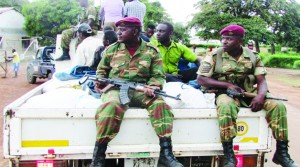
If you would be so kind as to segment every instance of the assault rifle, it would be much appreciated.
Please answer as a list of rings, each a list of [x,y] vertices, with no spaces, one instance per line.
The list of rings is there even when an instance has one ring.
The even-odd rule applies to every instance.
[[[229,89],[225,90],[227,89],[214,89],[210,90],[205,90],[202,92],[207,93],[225,93],[229,96],[233,98],[238,97],[236,98],[242,97],[246,97],[253,98],[257,96],[257,94],[256,93],[244,92],[244,94],[238,92],[234,90]],[[285,101],[289,101],[285,98],[280,98],[268,96],[266,94],[266,97],[264,98],[269,99],[278,100]]]
[[[131,89],[139,91],[144,91],[145,87],[146,87],[145,84],[141,84],[141,83],[125,81],[120,79],[112,78],[113,79],[103,78],[98,78],[98,77],[86,74],[82,78],[79,82],[80,85],[84,84],[87,80],[91,80],[93,81],[100,82],[107,85],[102,90],[102,92],[105,92],[112,87],[116,87],[120,88],[120,101],[122,105],[125,105],[129,103],[130,101],[129,97],[128,96],[128,90]],[[181,100],[180,98],[180,94],[176,96],[175,97],[170,95],[166,94],[166,92],[161,90],[155,89],[154,92],[155,95],[160,95],[166,97],[172,98],[176,100]]]

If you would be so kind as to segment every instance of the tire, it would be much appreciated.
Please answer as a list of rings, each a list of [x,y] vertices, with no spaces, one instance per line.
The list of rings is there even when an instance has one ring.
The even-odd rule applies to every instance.
[[[50,73],[49,72],[47,76],[48,80],[52,79],[53,75],[51,72]]]
[[[33,77],[33,71],[29,68],[27,68],[27,79],[28,83],[33,84],[37,83],[36,82],[36,78],[37,79],[34,75]]]

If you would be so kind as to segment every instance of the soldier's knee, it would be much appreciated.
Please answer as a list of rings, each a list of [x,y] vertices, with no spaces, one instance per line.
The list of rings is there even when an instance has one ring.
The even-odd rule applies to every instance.
[[[285,104],[284,106],[283,102],[276,100],[267,100],[265,103],[264,108],[267,110],[272,110],[277,109],[285,111],[286,109]]]
[[[236,106],[236,103],[234,99],[230,97],[225,94],[222,94],[217,97],[217,101],[216,102],[218,106],[222,106],[231,105]]]

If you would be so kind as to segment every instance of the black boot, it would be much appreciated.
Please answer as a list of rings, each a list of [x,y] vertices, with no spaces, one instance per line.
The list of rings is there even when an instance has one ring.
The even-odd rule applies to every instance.
[[[69,49],[63,48],[62,47],[63,50],[63,54],[58,58],[54,60],[56,61],[61,61],[66,60],[70,60]]]
[[[288,141],[283,141],[277,140],[276,147],[276,151],[273,158],[273,162],[282,166],[283,167],[299,167],[290,157],[289,153],[288,152]]]
[[[164,137],[159,139],[160,141],[160,148],[161,146],[160,155],[158,161],[157,167],[183,167],[183,165],[177,161],[173,153],[172,148],[171,138],[169,137]]]
[[[232,140],[227,142],[222,142],[224,157],[224,167],[235,167],[236,165],[236,161],[237,163],[235,155],[233,151],[233,145]]]
[[[105,154],[107,147],[107,143],[105,143],[101,144],[97,142],[95,143],[95,147],[94,149],[92,162],[90,166],[91,167],[105,167],[105,160],[106,154]]]

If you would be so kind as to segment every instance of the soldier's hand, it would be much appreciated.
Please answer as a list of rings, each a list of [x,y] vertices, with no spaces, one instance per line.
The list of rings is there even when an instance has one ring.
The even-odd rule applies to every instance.
[[[95,86],[94,89],[99,93],[103,93],[103,87],[104,89],[107,85],[107,84],[99,82],[95,82]]]
[[[250,108],[251,106],[251,111],[255,112],[261,110],[263,107],[265,100],[265,95],[257,95],[257,96],[253,98],[249,106]]]
[[[232,90],[233,90],[237,92],[242,94],[243,98],[245,95],[245,90],[238,86],[232,84],[226,88]]]
[[[154,90],[158,90],[161,88],[157,86],[144,85],[144,93],[149,96],[151,97],[155,96],[154,91]]]

